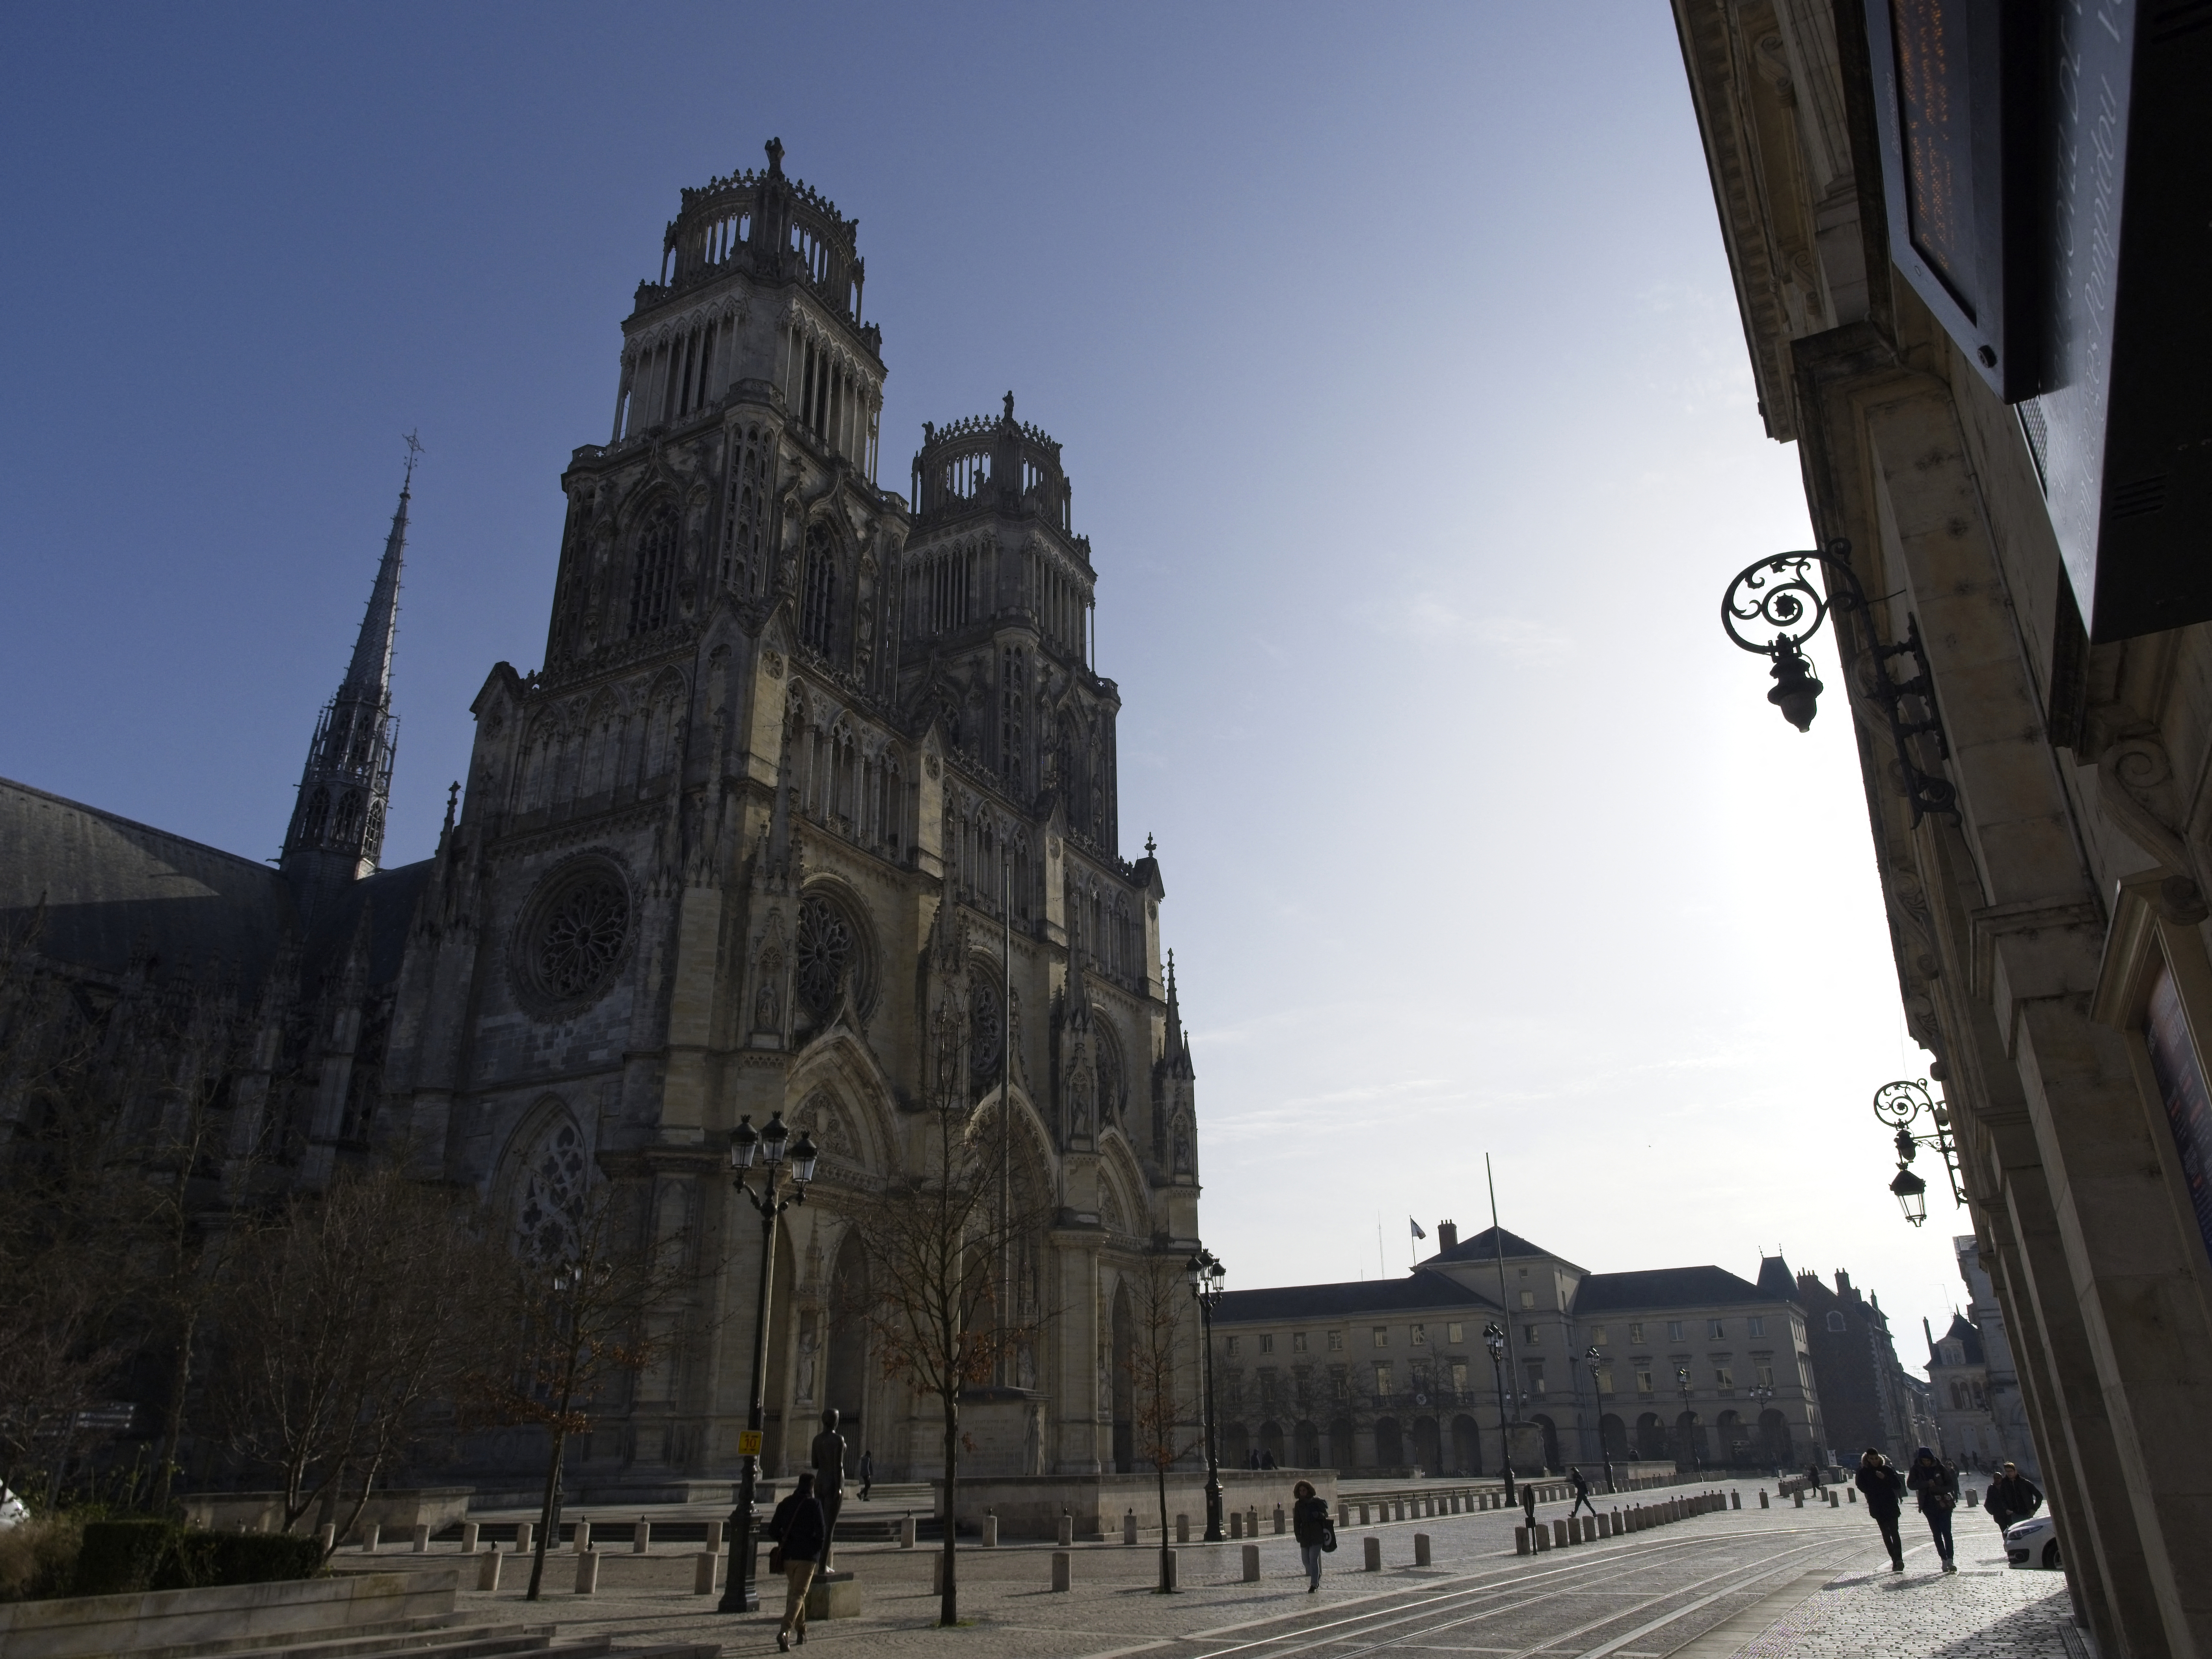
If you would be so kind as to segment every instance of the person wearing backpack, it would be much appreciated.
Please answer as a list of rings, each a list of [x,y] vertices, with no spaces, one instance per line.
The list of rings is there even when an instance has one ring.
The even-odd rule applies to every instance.
[[[1309,1593],[1316,1592],[1320,1586],[1322,1554],[1336,1547],[1334,1522],[1326,1501],[1320,1498],[1311,1483],[1302,1480],[1293,1488],[1292,1529],[1309,1580]]]
[[[1905,1484],[1917,1496],[1920,1510],[1928,1523],[1942,1561],[1942,1571],[1948,1574],[1957,1571],[1954,1558],[1953,1514],[1960,1492],[1955,1471],[1940,1461],[1930,1448],[1917,1448]]]
[[[1891,1558],[1893,1571],[1904,1571],[1899,1524],[1905,1481],[1885,1455],[1871,1446],[1865,1450],[1853,1482],[1865,1497],[1868,1513],[1876,1522]]]
[[[811,1470],[798,1474],[796,1490],[776,1507],[767,1528],[776,1547],[771,1554],[770,1571],[781,1571],[787,1577],[787,1603],[776,1638],[778,1652],[788,1652],[793,1638],[802,1646],[805,1640],[805,1603],[818,1561],[828,1542],[828,1527],[823,1507],[815,1492],[816,1474]]]

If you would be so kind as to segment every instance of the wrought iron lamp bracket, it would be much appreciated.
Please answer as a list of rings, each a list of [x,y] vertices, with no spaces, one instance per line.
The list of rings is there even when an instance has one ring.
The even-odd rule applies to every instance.
[[[1950,1132],[1951,1118],[1948,1104],[1933,1099],[1925,1079],[1899,1080],[1882,1085],[1875,1092],[1873,1108],[1877,1119],[1896,1129],[1900,1170],[1912,1162],[1919,1147],[1933,1148],[1942,1158],[1956,1205],[1963,1208],[1967,1202],[1955,1146]],[[1914,1133],[1911,1125],[1924,1114],[1933,1125],[1932,1133]]]
[[[1912,756],[1911,739],[1924,735],[1933,738],[1941,758],[1948,761],[1949,751],[1916,617],[1908,614],[1906,639],[1896,644],[1883,644],[1873,626],[1869,602],[1849,561],[1850,543],[1838,537],[1820,550],[1794,550],[1762,558],[1739,573],[1724,591],[1721,611],[1724,631],[1740,648],[1771,658],[1778,687],[1769,696],[1801,730],[1809,726],[1820,686],[1801,647],[1816,634],[1832,610],[1866,613],[1872,660],[1866,691],[1881,708],[1890,728],[1915,827],[1931,812],[1959,818],[1955,787],[1948,780],[1920,766]],[[1887,663],[1898,657],[1908,657],[1915,673],[1902,682],[1892,678]],[[1835,590],[1824,594],[1810,580],[1813,565],[1820,565]],[[1902,706],[1907,699],[1917,700],[1925,715],[1907,720]]]

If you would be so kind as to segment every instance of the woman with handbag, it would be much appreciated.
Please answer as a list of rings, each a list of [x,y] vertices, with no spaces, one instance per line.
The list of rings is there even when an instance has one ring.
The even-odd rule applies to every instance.
[[[816,1476],[811,1470],[799,1474],[795,1491],[775,1508],[767,1530],[775,1543],[769,1561],[770,1571],[782,1571],[787,1579],[787,1602],[776,1639],[779,1652],[788,1652],[793,1637],[800,1645],[805,1642],[805,1602],[817,1565],[829,1539],[823,1509],[815,1492]]]
[[[1942,1573],[1956,1572],[1952,1531],[1953,1514],[1960,1492],[1955,1471],[1942,1462],[1931,1449],[1923,1446],[1917,1450],[1907,1479],[1907,1487],[1917,1496],[1919,1507],[1929,1525],[1942,1562]]]
[[[1321,1574],[1321,1556],[1336,1547],[1334,1523],[1326,1502],[1319,1498],[1310,1482],[1301,1480],[1293,1486],[1292,1528],[1309,1579],[1309,1593],[1318,1591]]]

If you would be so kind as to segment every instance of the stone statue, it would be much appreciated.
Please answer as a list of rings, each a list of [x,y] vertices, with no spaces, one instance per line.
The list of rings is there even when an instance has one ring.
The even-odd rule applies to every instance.
[[[838,1431],[840,1412],[833,1407],[822,1413],[823,1431],[811,1442],[810,1462],[816,1475],[816,1495],[823,1509],[827,1535],[822,1559],[822,1571],[828,1573],[833,1567],[835,1527],[842,1500],[842,1481],[845,1454],[845,1440]]]

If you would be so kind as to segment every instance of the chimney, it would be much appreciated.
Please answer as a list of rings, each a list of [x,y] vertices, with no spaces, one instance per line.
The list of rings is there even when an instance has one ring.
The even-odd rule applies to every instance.
[[[1437,1229],[1439,1254],[1448,1254],[1455,1249],[1459,1242],[1455,1222],[1449,1220],[1440,1221]]]

